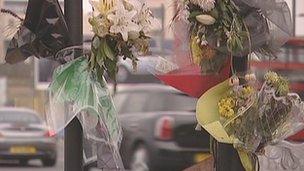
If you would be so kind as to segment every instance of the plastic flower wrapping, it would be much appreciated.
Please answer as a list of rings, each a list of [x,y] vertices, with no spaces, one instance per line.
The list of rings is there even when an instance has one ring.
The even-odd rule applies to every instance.
[[[63,49],[68,46],[70,40],[68,35],[68,31],[66,23],[64,19],[63,13],[57,0],[29,0],[26,12],[25,19],[21,18],[13,12],[5,9],[1,9],[1,13],[12,16],[14,19],[12,23],[3,27],[0,27],[0,31],[3,33],[6,38],[11,38],[5,57],[5,62],[12,64],[18,63],[23,61],[32,56],[39,58],[47,58],[55,60],[55,56],[58,51]]]
[[[95,72],[88,70],[88,62],[87,58],[83,56],[72,61],[57,68],[54,73],[52,82],[49,88],[49,103],[48,124],[58,131],[62,130],[75,116],[81,121],[83,130],[84,156],[85,162],[90,162],[97,158],[98,168],[117,170],[123,169],[123,164],[122,164],[119,152],[119,147],[122,137],[122,133],[121,128],[117,119],[117,114],[112,99],[111,94],[103,77]]]
[[[279,171],[291,170],[296,171],[301,171],[304,169],[303,160],[303,145],[300,143],[292,143],[287,141],[283,141],[273,146],[271,145],[265,148],[265,155],[261,157],[260,158],[259,163],[260,161],[260,170]]]
[[[71,60],[66,64],[61,66],[54,71],[53,81],[49,88],[50,92],[50,105],[49,122],[58,130],[65,127],[75,116],[81,121],[84,132],[84,153],[85,161],[89,162],[97,158],[97,163],[99,168],[109,170],[125,170],[120,156],[119,149],[122,137],[121,127],[117,119],[117,114],[109,91],[102,75],[106,74],[115,81],[116,74],[118,70],[117,64],[119,60],[126,59],[131,59],[135,70],[138,59],[137,54],[144,53],[150,48],[148,43],[149,39],[148,35],[152,28],[151,25],[157,21],[153,16],[149,8],[138,1],[116,0],[100,0],[98,1],[90,1],[93,8],[93,12],[89,20],[94,34],[91,46],[91,50],[88,54],[86,53],[81,57],[75,59],[75,55],[80,54],[76,47],[70,47],[62,50],[57,53],[56,59]],[[61,115],[65,112],[65,116]]]
[[[238,151],[244,167],[247,171],[256,170],[257,155],[263,155],[266,147],[269,145],[275,145],[282,142],[283,140],[296,133],[304,128],[304,103],[297,94],[290,92],[288,81],[274,72],[269,72],[265,75],[264,82],[259,90],[257,86],[258,85],[254,74],[247,74],[243,80],[245,80],[245,84],[240,85],[240,81],[238,77],[234,76],[228,80],[214,87],[206,92],[200,99],[197,106],[197,117],[199,124],[209,132],[217,141],[225,143],[233,144]]]

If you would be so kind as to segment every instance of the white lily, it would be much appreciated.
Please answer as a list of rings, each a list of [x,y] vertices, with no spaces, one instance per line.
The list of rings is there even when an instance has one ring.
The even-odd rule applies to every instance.
[[[215,3],[215,0],[190,0],[190,2],[197,5],[201,7],[202,10],[203,8],[203,11],[207,12],[212,10],[213,9],[214,9],[216,1]]]
[[[154,30],[160,29],[161,26],[159,20],[154,17],[150,9],[146,4],[142,4],[140,1],[136,0],[127,0],[129,1],[125,1],[133,6],[133,9],[137,10],[137,15],[134,17],[136,22],[141,27],[141,31],[143,31],[147,36],[152,29],[156,29]]]
[[[127,41],[128,39],[128,33],[133,31],[138,32],[140,31],[140,29],[139,25],[134,22],[134,16],[138,13],[134,10],[129,11],[127,10],[126,10],[122,3],[118,3],[115,12],[112,13],[107,16],[108,20],[110,21],[112,25],[110,28],[110,33],[116,34],[120,33],[121,34],[124,41]]]

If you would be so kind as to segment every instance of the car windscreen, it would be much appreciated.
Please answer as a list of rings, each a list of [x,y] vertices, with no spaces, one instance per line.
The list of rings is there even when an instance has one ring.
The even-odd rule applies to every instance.
[[[196,99],[179,93],[163,92],[131,92],[129,93],[123,93],[117,94],[115,98],[115,102],[117,109],[119,113],[138,113],[142,112],[165,111],[195,111],[196,105]]]
[[[40,117],[39,119],[34,113],[24,111],[0,111],[0,123],[27,123],[32,124],[41,123]]]

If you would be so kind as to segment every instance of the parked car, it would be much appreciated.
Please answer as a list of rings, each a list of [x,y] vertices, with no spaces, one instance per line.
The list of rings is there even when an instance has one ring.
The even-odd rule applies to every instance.
[[[121,154],[125,167],[134,171],[144,171],[149,170],[162,171],[171,171],[176,170],[180,171],[204,159],[209,157],[209,134],[204,131],[195,131],[197,123],[195,115],[196,99],[188,96],[176,90],[163,85],[151,84],[141,84],[136,85],[119,85],[117,94],[113,97],[119,114],[119,119],[122,125],[124,135],[121,147]]]
[[[18,160],[22,165],[26,165],[30,159],[41,159],[43,165],[48,167],[53,166],[56,164],[57,153],[55,133],[47,128],[47,127],[39,116],[33,111],[28,109],[14,108],[1,108],[0,111],[0,159],[5,160]]]

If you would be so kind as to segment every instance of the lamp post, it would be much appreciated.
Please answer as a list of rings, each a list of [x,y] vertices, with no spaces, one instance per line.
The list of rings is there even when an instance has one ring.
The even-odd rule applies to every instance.
[[[246,170],[243,167],[241,162],[237,151],[233,146],[234,145],[220,143],[216,142],[215,162],[216,166],[216,171],[242,171]],[[247,71],[248,69],[248,64],[247,66],[248,60],[248,56],[243,56],[245,57],[233,57],[232,63],[233,67],[237,73],[243,73]]]
[[[79,120],[75,117],[67,126],[65,129],[65,136],[64,147],[65,151],[64,160],[65,163],[64,168],[65,171],[83,171],[83,157],[82,128]],[[70,46],[77,45],[81,45],[83,41],[83,7],[82,0],[64,0],[64,5],[65,17],[67,24],[71,40]]]

